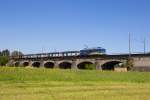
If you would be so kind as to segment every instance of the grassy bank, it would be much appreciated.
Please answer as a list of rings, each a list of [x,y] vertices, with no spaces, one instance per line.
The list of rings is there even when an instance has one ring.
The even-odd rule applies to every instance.
[[[116,72],[106,72],[91,70],[61,70],[41,69],[19,68],[6,68],[2,67],[4,68],[0,68],[0,100],[25,100],[29,99],[36,100],[89,100],[93,99],[98,100],[102,99],[103,100],[129,100],[127,99],[136,100],[149,100],[150,96],[150,73],[142,72],[122,72],[124,73]]]

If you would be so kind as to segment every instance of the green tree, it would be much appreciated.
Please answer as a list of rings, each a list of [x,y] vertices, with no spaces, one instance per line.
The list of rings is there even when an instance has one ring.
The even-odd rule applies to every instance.
[[[132,58],[128,58],[126,64],[127,69],[130,70],[133,68],[134,64],[133,63],[133,59]]]
[[[7,48],[5,51],[4,49],[1,53],[0,51],[0,66],[4,66],[8,63],[10,54],[10,52]]]
[[[85,69],[89,70],[93,70],[96,69],[96,65],[94,64],[86,64],[85,67]]]
[[[0,59],[0,66],[5,66],[8,62],[9,61],[9,57],[5,56],[1,56]]]
[[[2,56],[9,57],[10,56],[10,52],[7,48],[5,51],[4,49],[1,53]]]
[[[15,57],[19,57],[17,56],[23,55],[23,53],[19,51],[16,50],[12,52],[11,55],[11,56]]]

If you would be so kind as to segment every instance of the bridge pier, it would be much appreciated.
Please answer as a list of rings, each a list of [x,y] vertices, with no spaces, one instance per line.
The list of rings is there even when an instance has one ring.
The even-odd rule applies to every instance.
[[[19,66],[21,66],[22,68],[23,64],[23,62],[22,60],[19,64]]]
[[[58,69],[59,68],[59,64],[58,61],[55,61],[54,64],[54,68]]]
[[[27,67],[33,67],[32,64],[34,62],[30,61],[29,62],[29,66]]]
[[[77,65],[77,61],[75,60],[72,61],[71,69],[78,69]]]
[[[44,61],[42,61],[44,60],[40,61],[40,68],[44,68]]]
[[[96,60],[95,62],[96,68],[96,70],[102,70],[102,65],[100,61]]]

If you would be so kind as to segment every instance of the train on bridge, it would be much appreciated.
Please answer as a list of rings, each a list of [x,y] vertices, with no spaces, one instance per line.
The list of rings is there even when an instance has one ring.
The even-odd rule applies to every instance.
[[[80,50],[80,55],[99,55],[106,54],[106,49],[105,49],[101,47],[98,47],[94,48],[86,48],[82,50]]]
[[[102,55],[106,54],[106,49],[105,49],[101,47],[97,47],[93,48],[85,48],[79,51],[69,51],[59,52],[45,53],[31,54],[24,55],[20,55],[16,57],[11,57],[15,59],[16,58],[20,58],[18,59],[22,58],[20,59],[36,58],[40,58],[44,57],[42,58],[47,57],[60,57],[75,56],[79,56],[94,55]]]

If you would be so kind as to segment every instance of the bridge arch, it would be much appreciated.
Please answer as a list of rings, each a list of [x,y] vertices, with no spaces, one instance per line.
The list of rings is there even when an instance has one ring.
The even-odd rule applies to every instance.
[[[33,67],[38,68],[40,67],[40,62],[33,62],[32,65]]]
[[[54,68],[54,62],[49,62],[51,61],[44,63],[44,67],[47,68]]]
[[[86,67],[93,65],[95,64],[91,61],[84,61],[82,62],[81,62],[77,65],[78,69],[88,69]]]
[[[26,62],[23,62],[22,66],[23,64],[23,67],[25,67],[29,66],[29,62],[28,61],[24,61]]]
[[[103,69],[101,70],[114,70],[115,66],[121,63],[124,63],[121,61],[115,60],[117,61],[113,60],[115,61],[111,61],[105,62],[106,63],[102,64],[101,68]]]
[[[20,63],[21,62],[15,62],[14,65],[15,67],[19,67]]]
[[[67,61],[65,61],[60,63],[59,64],[59,68],[62,69],[71,69],[72,63]]]

